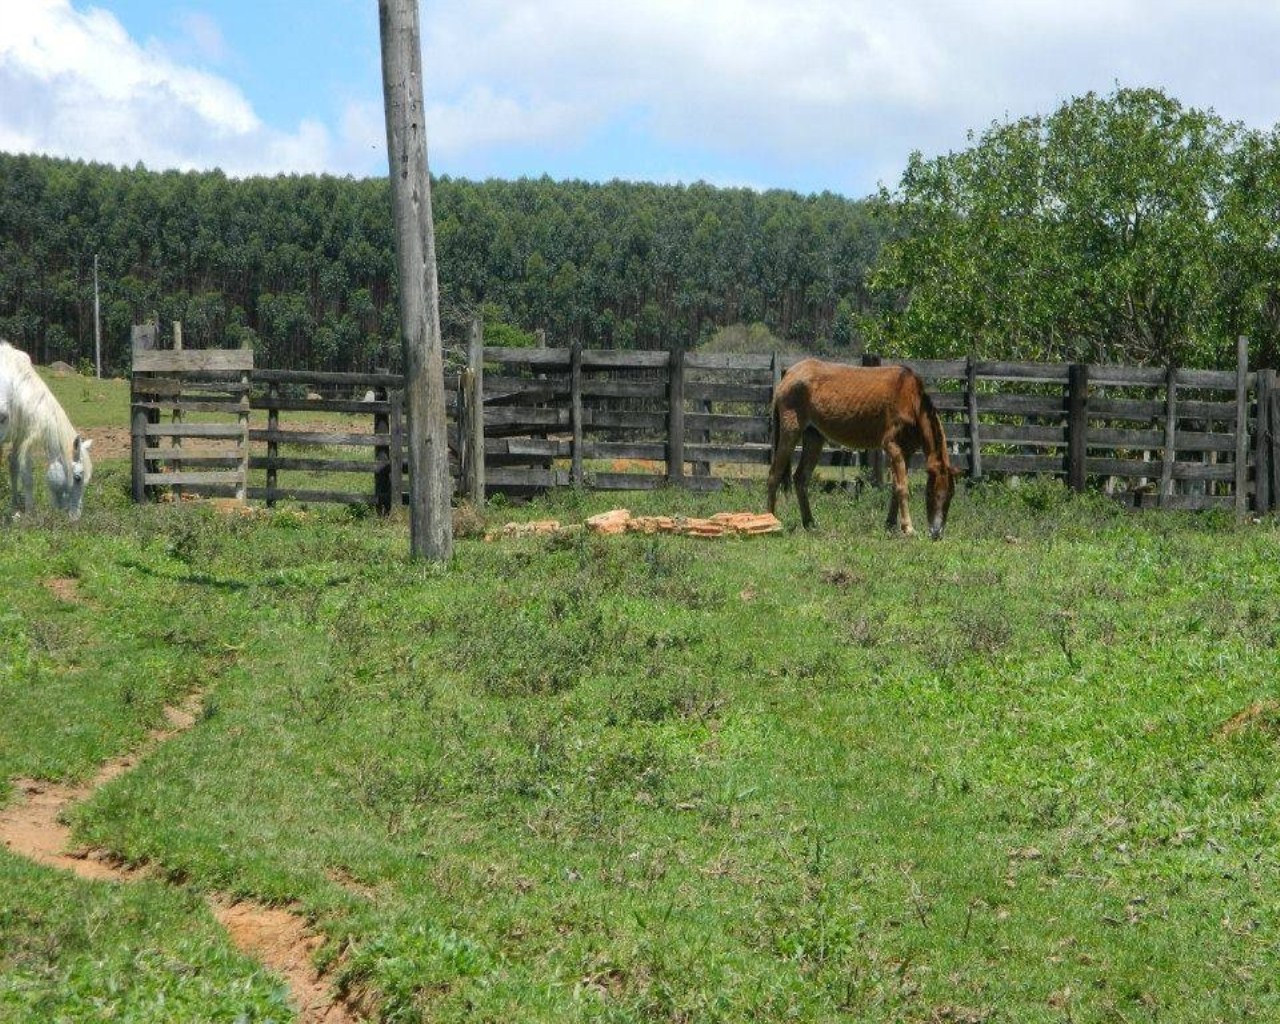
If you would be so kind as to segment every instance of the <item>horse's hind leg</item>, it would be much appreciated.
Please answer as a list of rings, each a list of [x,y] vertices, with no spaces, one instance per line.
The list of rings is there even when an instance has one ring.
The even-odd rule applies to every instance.
[[[780,416],[776,426],[777,432],[767,484],[767,509],[770,514],[775,514],[778,488],[790,479],[790,463],[800,432],[798,420],[794,413],[783,412]]]
[[[900,524],[902,533],[907,536],[915,535],[909,509],[909,490],[906,458],[903,448],[895,442],[888,442],[883,447],[889,457],[891,474],[893,479],[893,491],[886,528],[892,530],[896,522]]]
[[[800,507],[803,527],[810,528],[814,525],[808,497],[808,483],[821,454],[824,441],[822,434],[812,426],[804,431],[800,461],[795,474],[795,484],[797,500]]]

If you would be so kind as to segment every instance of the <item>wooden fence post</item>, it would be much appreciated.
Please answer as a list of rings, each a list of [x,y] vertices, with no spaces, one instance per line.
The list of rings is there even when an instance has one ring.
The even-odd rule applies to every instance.
[[[132,407],[131,424],[131,470],[132,498],[135,503],[144,503],[147,499],[147,489],[145,484],[146,466],[146,448],[147,444],[146,427],[149,421],[147,410],[135,405]]]
[[[1248,403],[1247,386],[1248,364],[1248,337],[1240,336],[1237,341],[1236,408],[1234,484],[1235,511],[1238,518],[1244,518],[1248,510]]]
[[[982,476],[981,443],[978,413],[978,404],[976,384],[976,361],[970,355],[966,360],[966,393],[970,450],[970,468],[969,475],[971,480],[980,480]]]
[[[581,487],[585,484],[583,462],[583,414],[582,391],[582,348],[581,341],[575,338],[571,345],[570,360],[570,387],[571,405],[570,412],[572,436],[571,461],[571,482],[574,487]]]
[[[393,507],[398,507],[404,503],[403,473],[404,453],[403,392],[398,389],[391,389],[388,394],[390,406],[389,420],[391,464],[389,474],[390,490]]]
[[[268,462],[266,472],[267,506],[273,509],[276,503],[275,493],[278,486],[278,474],[277,461],[279,457],[279,410],[277,406],[281,395],[279,381],[269,381],[267,391],[269,402],[267,418],[268,439],[267,444],[267,456]]]
[[[667,464],[669,482],[682,483],[684,478],[684,350],[682,345],[676,344],[670,349],[668,368],[668,391],[669,411]]]
[[[240,448],[239,481],[236,487],[236,500],[242,502],[247,501],[248,494],[250,463],[250,404],[248,400],[252,382],[252,371],[247,369],[240,372],[240,381],[245,399],[239,408],[238,415],[240,430]]]
[[[175,473],[180,473],[182,469],[182,463],[180,457],[182,445],[182,437],[175,436],[170,439],[170,445],[174,456],[170,461],[170,468]],[[183,330],[181,321],[173,321],[173,351],[183,351]],[[171,410],[171,422],[179,425],[183,423],[183,411],[176,407]],[[181,501],[182,489],[181,485],[175,485],[171,488],[175,501]],[[175,402],[181,400],[181,390],[175,397]]]
[[[1269,399],[1269,413],[1267,420],[1269,431],[1269,441],[1270,477],[1272,488],[1272,499],[1271,506],[1273,510],[1280,507],[1280,388],[1277,384],[1276,373],[1272,371]]]
[[[1073,491],[1084,492],[1086,482],[1087,429],[1088,425],[1088,370],[1086,364],[1071,364],[1069,368],[1068,419],[1068,462],[1067,467],[1068,485]]]
[[[393,506],[393,497],[391,483],[391,463],[394,456],[390,443],[390,411],[374,413],[373,431],[377,435],[388,435],[388,444],[375,447],[375,459],[374,488],[376,512],[380,515],[389,515]],[[388,388],[381,385],[374,390],[375,400],[379,402],[389,402]]]
[[[1275,370],[1261,368],[1257,373],[1256,396],[1254,426],[1254,467],[1255,483],[1254,510],[1258,515],[1267,514],[1274,506],[1273,488],[1274,484],[1271,474],[1271,447],[1270,398],[1275,382]]]
[[[1173,493],[1173,469],[1176,458],[1176,426],[1177,422],[1176,407],[1176,369],[1171,363],[1166,372],[1166,396],[1164,441],[1162,455],[1161,480],[1157,503],[1162,506],[1169,504]]]
[[[484,337],[482,321],[478,317],[472,321],[469,337],[468,366],[471,372],[471,385],[468,397],[468,416],[467,433],[471,448],[471,471],[469,475],[469,498],[475,505],[483,505],[486,499],[483,358]]]

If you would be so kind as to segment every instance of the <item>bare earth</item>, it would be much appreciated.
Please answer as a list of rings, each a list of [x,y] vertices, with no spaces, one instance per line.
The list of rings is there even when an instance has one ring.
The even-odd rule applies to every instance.
[[[101,850],[67,850],[71,830],[60,820],[66,808],[89,797],[95,790],[127,772],[154,747],[194,726],[200,709],[200,694],[190,696],[181,706],[165,708],[167,726],[152,731],[140,749],[107,762],[90,782],[75,787],[31,779],[16,779],[13,783],[23,796],[20,801],[0,809],[0,841],[13,852],[41,864],[68,871],[84,879],[127,882],[144,874],[148,867],[125,865]],[[352,1006],[332,994],[326,978],[315,970],[311,957],[324,940],[311,931],[304,917],[287,909],[269,907],[246,901],[230,902],[212,895],[207,903],[240,951],[255,958],[284,979],[297,1010],[299,1024],[355,1024],[362,1019]]]

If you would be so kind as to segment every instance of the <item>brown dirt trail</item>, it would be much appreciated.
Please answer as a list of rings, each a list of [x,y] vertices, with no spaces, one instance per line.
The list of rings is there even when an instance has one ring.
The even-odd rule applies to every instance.
[[[200,696],[197,692],[178,706],[165,708],[166,726],[153,730],[138,750],[107,761],[91,781],[76,787],[31,779],[13,780],[23,799],[0,809],[0,842],[13,852],[41,864],[74,873],[81,878],[99,881],[127,882],[148,874],[147,866],[130,866],[100,850],[68,850],[71,829],[60,820],[68,808],[92,795],[95,790],[127,772],[158,745],[192,727],[199,716]],[[215,895],[208,897],[208,906],[240,951],[260,961],[283,979],[298,1010],[298,1024],[356,1024],[363,1019],[354,1006],[335,996],[326,978],[314,968],[311,958],[323,941],[300,915],[289,910],[243,901],[230,902]]]

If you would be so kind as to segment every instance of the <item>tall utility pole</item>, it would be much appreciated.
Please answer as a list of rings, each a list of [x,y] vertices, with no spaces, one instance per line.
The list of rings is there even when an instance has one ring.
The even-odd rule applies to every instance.
[[[449,472],[439,304],[424,113],[418,0],[379,0],[380,27],[388,157],[395,229],[409,433],[411,555],[416,558],[446,561],[452,552],[451,483]]]
[[[96,376],[100,379],[102,375],[101,352],[100,309],[98,274],[99,256],[95,252],[94,259],[94,321],[95,355]]]

